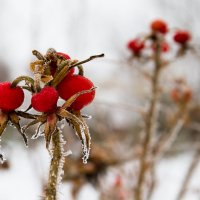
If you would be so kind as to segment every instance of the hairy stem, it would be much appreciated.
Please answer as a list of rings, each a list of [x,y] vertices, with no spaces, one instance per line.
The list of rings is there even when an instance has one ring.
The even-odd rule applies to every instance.
[[[59,130],[58,130],[52,134],[52,143],[53,147],[52,151],[52,157],[50,167],[48,182],[47,187],[45,190],[45,200],[57,200],[57,189],[59,181],[60,172],[63,165],[62,163],[63,159],[63,154],[61,136]]]
[[[140,160],[140,166],[137,184],[135,190],[134,200],[142,200],[142,187],[145,180],[145,176],[147,168],[147,161],[146,163],[148,150],[151,142],[152,135],[154,134],[155,130],[155,123],[157,111],[156,106],[157,108],[157,105],[159,89],[158,84],[159,86],[159,79],[160,71],[162,66],[161,59],[161,53],[160,42],[158,38],[155,42],[156,46],[155,53],[155,66],[154,73],[152,79],[151,86],[152,84],[152,96],[151,98],[149,110],[146,117],[145,124],[145,134],[144,139],[142,144],[143,150]]]

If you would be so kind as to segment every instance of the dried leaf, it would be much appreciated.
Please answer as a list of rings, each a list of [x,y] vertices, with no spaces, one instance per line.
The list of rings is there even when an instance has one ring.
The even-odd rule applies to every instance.
[[[56,131],[57,125],[56,127],[57,123],[57,117],[55,113],[52,114],[47,117],[47,122],[45,124],[45,132],[44,130],[46,143],[46,148],[49,149],[49,145],[51,140],[52,134]]]
[[[42,82],[46,84],[53,80],[53,77],[50,75],[42,75],[41,80]]]

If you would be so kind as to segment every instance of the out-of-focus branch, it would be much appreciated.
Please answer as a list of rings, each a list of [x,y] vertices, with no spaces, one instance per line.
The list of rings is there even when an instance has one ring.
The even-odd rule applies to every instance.
[[[198,165],[200,161],[200,150],[198,149],[195,153],[191,163],[189,167],[184,180],[183,179],[183,183],[176,199],[177,200],[182,200],[184,197],[187,191],[189,183],[190,183],[190,181],[192,178]]]
[[[134,200],[141,200],[143,199],[142,194],[142,187],[145,180],[145,177],[147,169],[147,162],[148,152],[151,142],[151,140],[155,132],[155,128],[157,123],[156,120],[157,110],[157,106],[159,90],[159,78],[162,66],[161,55],[161,42],[159,38],[155,41],[155,56],[154,60],[155,64],[154,73],[152,77],[152,83],[151,81],[152,91],[152,95],[150,103],[150,107],[146,117],[145,124],[145,134],[144,139],[142,144],[143,148],[143,149],[140,160],[140,166],[138,178],[136,187],[135,189]]]

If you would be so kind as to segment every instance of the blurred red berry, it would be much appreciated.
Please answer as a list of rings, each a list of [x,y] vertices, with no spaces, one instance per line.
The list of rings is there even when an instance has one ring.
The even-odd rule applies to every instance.
[[[157,32],[164,34],[166,34],[168,31],[168,26],[166,22],[162,20],[158,19],[159,20],[156,20],[151,23],[151,27],[152,31]]]
[[[129,41],[127,46],[129,50],[130,50],[135,54],[140,54],[141,50],[143,50],[145,46],[145,45],[144,41],[143,41],[139,39],[134,39],[130,41]]]
[[[59,84],[57,88],[59,95],[62,99],[67,100],[73,95],[81,91],[88,90],[95,86],[93,84],[89,79],[79,75],[72,75],[71,77],[67,78],[66,78]],[[86,93],[79,96],[72,104],[70,108],[73,110],[80,110],[84,107],[92,102],[95,96],[95,91],[91,91],[90,93]]]
[[[169,52],[170,48],[169,44],[165,41],[165,43],[164,41],[161,45],[161,48],[162,52],[166,53]]]
[[[170,48],[169,44],[165,41],[161,44],[161,50],[163,53],[167,53],[170,49]],[[152,44],[152,47],[155,52],[156,47],[155,49],[155,44]]]
[[[192,90],[189,88],[187,88],[184,90],[183,97],[184,102],[189,102],[192,98]]]
[[[31,102],[32,106],[36,111],[43,112],[50,112],[56,108],[57,102],[59,97],[58,93],[55,88],[48,86],[46,87],[44,87],[40,92],[36,93],[32,96]]]
[[[177,103],[178,102],[180,102],[181,98],[181,93],[179,89],[177,88],[175,88],[171,90],[171,94],[170,94],[173,101]]]
[[[171,93],[171,97],[174,102],[179,103],[187,103],[191,100],[192,96],[192,90],[188,87],[181,87],[183,88],[179,87],[181,88],[176,88],[172,89]]]
[[[15,87],[12,88],[10,82],[4,82],[0,83],[0,109],[7,112],[12,111],[16,109],[21,106],[24,100],[24,93],[22,89],[19,86]]]
[[[191,38],[191,35],[188,31],[180,30],[176,32],[174,36],[174,40],[176,43],[183,44],[187,43]]]

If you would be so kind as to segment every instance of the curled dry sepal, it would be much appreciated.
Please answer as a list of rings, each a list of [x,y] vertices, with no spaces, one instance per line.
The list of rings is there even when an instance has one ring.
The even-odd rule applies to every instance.
[[[27,141],[26,130],[33,125],[38,124],[38,127],[36,133],[32,138],[36,138],[42,134],[45,136],[47,150],[51,142],[51,138],[54,133],[58,134],[59,132],[58,122],[64,120],[74,128],[77,135],[82,142],[83,150],[83,161],[86,162],[88,158],[90,149],[90,136],[87,124],[81,114],[81,109],[93,101],[95,94],[95,88],[96,88],[92,82],[84,76],[84,72],[82,64],[94,59],[95,58],[105,56],[102,54],[93,56],[83,61],[73,60],[66,54],[58,52],[51,48],[43,55],[34,49],[33,53],[37,58],[37,60],[31,63],[30,68],[34,75],[33,79],[28,76],[21,76],[15,79],[12,83],[8,82],[4,82],[0,83],[0,107],[1,111],[0,116],[0,136],[2,135],[9,121],[14,125],[22,136],[26,145],[27,145]],[[24,103],[24,89],[30,92],[32,96],[29,108],[25,111],[16,110]],[[29,124],[24,127],[21,127],[19,122],[21,117],[31,120]],[[65,100],[64,105],[58,105],[58,98]],[[31,108],[39,112],[37,114],[33,114],[30,112]],[[75,74],[75,67],[78,67],[78,74]],[[24,80],[24,84],[19,84]],[[43,126],[45,130],[40,130]],[[1,157],[3,159],[2,154]]]

